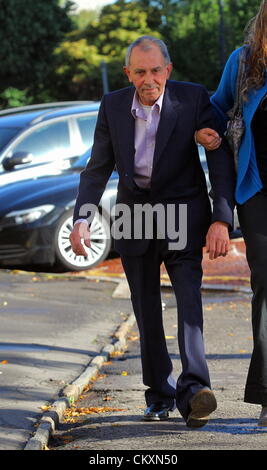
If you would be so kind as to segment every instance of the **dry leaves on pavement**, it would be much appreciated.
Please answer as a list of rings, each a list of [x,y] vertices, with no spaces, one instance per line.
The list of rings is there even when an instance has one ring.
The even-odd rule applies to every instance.
[[[124,409],[105,406],[89,407],[78,407],[72,406],[72,407],[66,410],[64,414],[64,421],[67,422],[75,422],[75,420],[81,416],[84,416],[94,414],[98,414],[108,412],[120,411],[124,411]]]

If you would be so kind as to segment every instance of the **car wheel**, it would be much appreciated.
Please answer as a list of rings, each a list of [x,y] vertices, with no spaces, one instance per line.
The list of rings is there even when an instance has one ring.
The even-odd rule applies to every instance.
[[[111,245],[110,225],[106,217],[101,214],[97,213],[96,214],[91,225],[90,232],[90,237],[91,245],[89,248],[85,246],[85,248],[88,254],[88,257],[80,256],[76,255],[72,250],[69,237],[73,227],[72,217],[72,213],[68,212],[61,219],[55,235],[55,251],[57,260],[61,266],[68,270],[75,271],[79,271],[89,269],[95,266],[106,259],[107,256],[110,251]]]

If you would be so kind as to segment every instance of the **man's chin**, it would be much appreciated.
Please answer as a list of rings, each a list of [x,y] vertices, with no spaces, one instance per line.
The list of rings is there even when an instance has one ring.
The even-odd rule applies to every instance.
[[[160,95],[160,93],[159,92],[155,90],[156,91],[147,92],[143,93],[141,98],[141,102],[146,105],[152,105],[156,102]]]

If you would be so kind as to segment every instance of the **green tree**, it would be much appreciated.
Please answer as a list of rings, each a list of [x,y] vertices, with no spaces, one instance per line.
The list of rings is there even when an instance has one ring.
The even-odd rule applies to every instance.
[[[68,0],[51,0],[47,2],[40,0],[0,0],[0,16],[3,26],[0,32],[1,41],[0,97],[15,101],[11,96],[19,96],[23,101],[23,94],[18,94],[14,89],[29,90],[26,98],[40,101],[76,99],[100,99],[103,93],[101,74],[101,62],[105,61],[108,68],[108,77],[110,91],[129,85],[122,69],[127,46],[140,35],[149,34],[163,39],[168,46],[174,67],[172,78],[202,83],[210,90],[214,90],[218,84],[225,61],[232,51],[243,43],[244,29],[247,23],[255,14],[260,4],[260,0],[118,0],[102,9],[98,8],[77,14]],[[11,92],[1,94],[4,89],[11,87]]]
[[[113,90],[124,86],[128,84],[127,78],[124,76],[122,68],[127,46],[139,36],[143,34],[151,34],[160,37],[158,30],[161,20],[160,16],[154,8],[144,9],[142,3],[137,0],[129,2],[125,0],[119,0],[115,3],[104,7],[99,16],[84,28],[73,30],[57,49],[58,63],[56,71],[57,97],[65,97],[81,99],[100,99],[103,93],[101,77],[101,62],[105,60],[108,70],[109,89]],[[153,24],[154,30],[150,29]]]
[[[224,0],[223,2],[225,18],[225,29],[227,52],[228,54],[234,49],[238,47],[243,43],[244,37],[244,30],[246,26],[250,19],[254,17],[258,9],[260,4],[260,0]]]
[[[244,42],[244,29],[248,21],[255,15],[261,0],[176,0],[140,0],[146,8],[152,5],[157,6],[161,14],[161,21],[159,32],[167,44],[172,58],[176,75],[179,79],[203,83],[210,90],[215,89],[218,83],[225,62],[230,53]]]
[[[10,87],[6,89],[1,93],[0,94],[0,99],[1,99],[4,106],[5,107],[17,107],[33,103],[31,98],[27,96],[27,92],[24,90],[20,90],[16,88]]]
[[[97,20],[99,18],[100,12],[101,10],[98,8],[94,10],[82,10],[77,14],[70,15],[75,27],[75,29],[82,31],[89,26],[92,22]]]
[[[68,15],[71,8],[71,2],[66,2],[65,7],[59,7],[59,0],[50,0],[46,2],[42,0],[0,0],[0,21],[1,25],[0,32],[0,60],[1,64],[0,71],[0,92],[8,87],[12,87],[22,89],[29,88],[31,89],[38,88],[39,83],[45,83],[50,70],[55,66],[55,58],[53,54],[55,48],[62,40],[66,32],[70,31],[72,23]]]

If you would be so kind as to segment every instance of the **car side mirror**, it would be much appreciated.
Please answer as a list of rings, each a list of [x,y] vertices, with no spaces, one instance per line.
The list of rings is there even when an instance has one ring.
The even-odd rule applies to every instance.
[[[32,153],[20,151],[15,153],[10,157],[6,157],[2,162],[2,164],[5,170],[9,171],[13,169],[14,169],[15,166],[24,164],[32,162],[33,158],[33,157]]]

